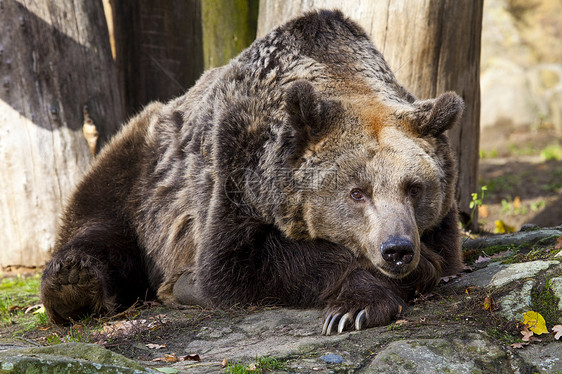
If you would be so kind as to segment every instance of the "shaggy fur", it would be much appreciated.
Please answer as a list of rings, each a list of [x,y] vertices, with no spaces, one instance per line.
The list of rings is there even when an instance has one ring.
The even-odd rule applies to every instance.
[[[400,85],[362,29],[336,11],[317,11],[291,21],[256,42],[226,66],[208,72],[185,95],[165,104],[153,103],[131,120],[104,150],[77,189],[65,211],[56,250],[43,275],[41,298],[51,319],[59,324],[87,313],[114,313],[141,298],[157,297],[169,304],[196,303],[213,307],[259,303],[325,308],[326,316],[365,311],[362,327],[389,323],[413,294],[431,289],[443,275],[459,271],[461,264],[454,193],[456,169],[444,131],[453,126],[462,111],[462,99],[450,92],[436,99],[418,101]]]

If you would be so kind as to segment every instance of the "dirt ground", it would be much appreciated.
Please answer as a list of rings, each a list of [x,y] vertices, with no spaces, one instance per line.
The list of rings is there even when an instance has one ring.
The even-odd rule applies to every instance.
[[[497,228],[496,221],[500,220],[517,232],[524,223],[532,223],[542,227],[554,227],[562,224],[562,156],[562,140],[551,128],[541,128],[530,131],[515,131],[511,129],[489,129],[484,131],[481,138],[481,157],[479,165],[479,188],[485,186],[483,205],[479,209],[479,223],[483,231],[493,233]],[[479,197],[483,191],[479,191]]]

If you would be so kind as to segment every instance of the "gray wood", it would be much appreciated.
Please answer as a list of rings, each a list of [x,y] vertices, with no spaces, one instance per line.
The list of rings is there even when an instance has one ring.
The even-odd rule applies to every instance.
[[[108,35],[101,1],[77,0],[39,1],[25,0],[1,0],[0,8],[0,112],[0,266],[16,265],[37,266],[45,262],[54,243],[59,214],[74,185],[89,167],[92,155],[82,132],[85,112],[89,113],[90,118],[98,133],[97,148],[115,132],[122,120],[122,107],[108,41]]]

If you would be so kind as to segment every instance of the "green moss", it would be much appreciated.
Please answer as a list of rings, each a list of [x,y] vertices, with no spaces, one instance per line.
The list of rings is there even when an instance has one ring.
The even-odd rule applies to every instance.
[[[271,357],[264,356],[262,357],[256,357],[256,362],[248,364],[248,365],[237,362],[233,362],[228,364],[226,368],[226,373],[235,374],[250,374],[260,373],[283,370],[283,371],[287,370],[287,361],[281,360]]]
[[[253,42],[256,36],[258,10],[259,0],[207,0],[201,2],[201,6],[203,30],[203,40],[204,62],[205,69],[224,65],[232,58],[236,56]]]
[[[561,311],[557,308],[560,300],[554,293],[551,287],[550,280],[547,280],[542,287],[537,287],[532,290],[531,295],[531,309],[541,314],[544,318],[548,326],[559,324],[559,318]]]

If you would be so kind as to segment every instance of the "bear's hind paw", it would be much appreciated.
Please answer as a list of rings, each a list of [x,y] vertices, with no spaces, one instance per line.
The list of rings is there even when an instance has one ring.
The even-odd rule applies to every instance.
[[[108,298],[104,297],[103,274],[97,261],[86,255],[80,256],[70,255],[65,258],[61,257],[53,259],[47,266],[44,273],[41,288],[41,299],[50,318],[54,323],[63,324],[89,313],[102,314],[111,309],[113,302]]]

